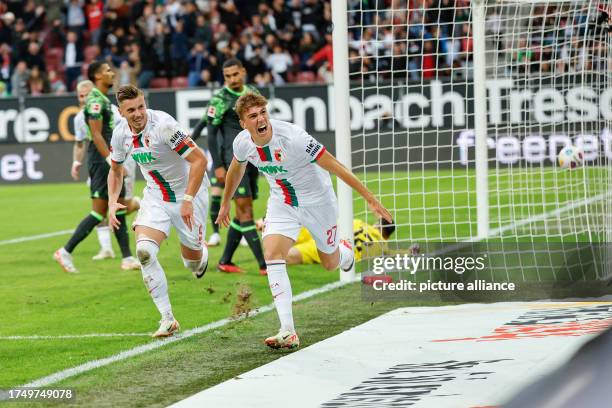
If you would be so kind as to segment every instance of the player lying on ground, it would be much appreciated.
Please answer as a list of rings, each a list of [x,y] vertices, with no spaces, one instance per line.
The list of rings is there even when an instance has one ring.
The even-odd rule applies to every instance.
[[[354,257],[350,244],[345,241],[339,242],[337,235],[338,207],[329,172],[333,173],[359,193],[366,201],[376,216],[392,222],[390,214],[367,188],[314,138],[301,128],[291,123],[270,119],[266,108],[267,98],[249,92],[238,99],[235,109],[239,116],[241,126],[245,129],[236,136],[233,145],[234,156],[226,176],[226,185],[217,223],[223,226],[229,226],[230,201],[245,171],[247,161],[263,172],[270,185],[270,197],[268,201],[263,235],[264,251],[270,287],[281,325],[279,333],[266,339],[264,343],[273,348],[295,348],[299,346],[299,340],[295,331],[292,313],[292,292],[286,266],[288,252],[295,242],[302,226],[309,230],[316,244],[321,263],[328,271],[339,267],[347,272],[353,267]]]
[[[179,329],[179,324],[173,315],[168,292],[167,280],[163,269],[156,257],[162,242],[169,236],[171,225],[177,230],[181,244],[181,252],[184,265],[199,279],[205,274],[208,263],[208,252],[203,240],[205,234],[209,184],[205,174],[207,162],[206,157],[174,119],[165,112],[147,109],[142,91],[130,84],[118,89],[117,96],[120,111],[125,120],[121,121],[112,134],[112,166],[108,176],[109,206],[109,219],[113,228],[118,228],[120,223],[115,214],[125,207],[117,202],[122,178],[122,164],[130,154],[138,164],[147,183],[136,219],[133,224],[136,234],[136,250],[140,263],[144,282],[161,316],[160,327],[152,336],[157,337],[170,336]]]
[[[86,141],[91,141],[92,135],[86,122],[84,109],[87,96],[94,87],[93,81],[87,80],[83,80],[77,84],[77,94],[80,110],[74,118],[75,140],[73,151],[73,162],[71,168],[71,176],[76,182],[79,178],[79,173],[84,157],[87,145]],[[125,201],[127,208],[127,215],[139,209],[140,198],[134,195],[135,173],[135,162],[130,158],[123,164],[126,171],[124,182],[125,190]],[[101,260],[115,257],[111,242],[110,231],[106,217],[96,228],[98,239],[100,246],[100,251],[91,258],[94,260]],[[117,107],[113,103],[111,106],[113,113],[113,123],[117,123],[121,120],[121,116]],[[88,186],[92,180],[88,178]]]
[[[380,224],[370,225],[358,219],[354,219],[353,224],[354,237],[353,244],[356,262],[361,260],[366,246],[378,242],[387,241],[395,230],[395,226],[384,219],[381,220]],[[288,265],[309,264],[320,264],[321,262],[317,249],[315,241],[307,229],[302,227],[299,235],[295,243],[289,250],[286,260]]]

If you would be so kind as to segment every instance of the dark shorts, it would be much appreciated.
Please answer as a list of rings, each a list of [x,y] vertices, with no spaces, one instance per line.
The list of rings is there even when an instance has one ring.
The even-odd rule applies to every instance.
[[[107,182],[110,166],[105,162],[101,163],[90,163],[88,166],[90,181],[90,198],[100,198],[108,201],[108,187]],[[123,198],[125,195],[125,186],[123,184],[119,197]]]
[[[248,162],[245,173],[234,195],[233,199],[240,198],[245,198],[250,197],[254,200],[256,200],[258,196],[258,177],[259,173],[257,168]]]

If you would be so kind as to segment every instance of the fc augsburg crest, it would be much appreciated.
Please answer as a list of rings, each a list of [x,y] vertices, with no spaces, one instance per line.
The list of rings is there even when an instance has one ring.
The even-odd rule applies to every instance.
[[[274,157],[276,161],[281,162],[282,162],[284,158],[284,154],[280,148],[274,151]]]

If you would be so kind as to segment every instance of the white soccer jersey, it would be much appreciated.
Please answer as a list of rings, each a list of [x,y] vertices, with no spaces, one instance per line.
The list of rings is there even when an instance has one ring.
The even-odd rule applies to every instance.
[[[91,139],[90,133],[88,125],[85,120],[84,109],[81,109],[74,118],[75,141],[79,142],[83,141],[87,139]],[[116,124],[121,121],[122,117],[117,106],[111,104],[114,118],[114,123]]]
[[[187,186],[189,170],[189,164],[184,158],[196,147],[187,134],[179,125],[177,121],[165,112],[147,109],[148,120],[144,130],[137,135],[132,134],[126,119],[122,119],[115,127],[111,142],[111,158],[114,162],[123,163],[129,155],[137,162],[147,183],[146,192],[159,199],[168,202],[176,202],[181,200]],[[209,185],[205,176],[200,192]]]
[[[295,207],[318,206],[336,200],[329,173],[314,163],[325,153],[325,147],[300,127],[287,122],[276,120],[270,120],[273,135],[269,143],[264,146],[257,146],[253,141],[248,131],[244,130],[237,135],[233,143],[233,151],[236,160],[242,163],[248,160],[264,174],[270,185],[271,198]]]

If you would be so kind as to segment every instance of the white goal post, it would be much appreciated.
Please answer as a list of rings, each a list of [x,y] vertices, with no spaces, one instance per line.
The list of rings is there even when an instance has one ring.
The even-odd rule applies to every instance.
[[[493,239],[513,239],[519,242],[612,242],[612,169],[612,46],[607,3],[591,0],[398,0],[386,1],[332,0],[334,55],[334,101],[337,156],[354,171],[391,211],[396,224],[395,239],[409,243],[485,241]],[[338,182],[341,237],[351,238],[352,218],[360,218],[370,224],[376,223],[362,199]],[[574,171],[561,170],[556,164],[558,150],[571,143],[584,150],[584,166]]]

